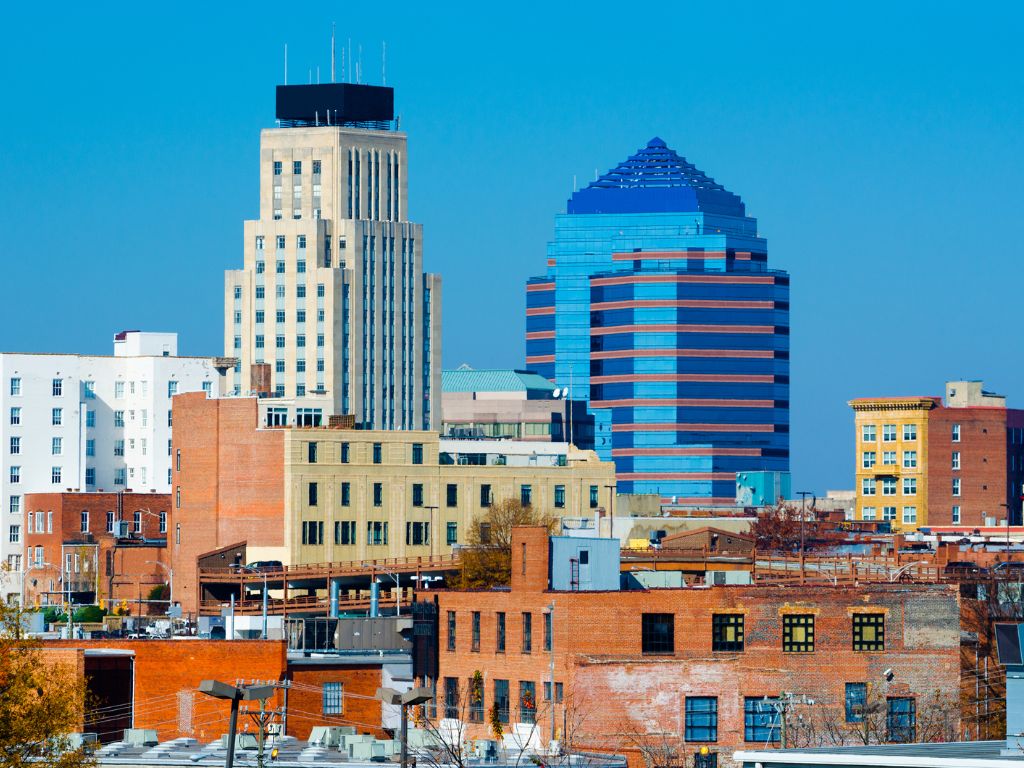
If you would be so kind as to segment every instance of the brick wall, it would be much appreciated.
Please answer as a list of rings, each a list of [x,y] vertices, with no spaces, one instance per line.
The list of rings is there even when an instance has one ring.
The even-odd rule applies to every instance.
[[[257,430],[258,411],[256,398],[207,399],[201,392],[175,396],[172,472],[174,502],[169,542],[176,580],[175,595],[186,613],[196,613],[198,609],[196,559],[200,554],[238,542],[246,542],[249,546],[283,546],[284,492],[283,469],[283,432],[273,430]]]
[[[377,688],[383,685],[380,665],[318,665],[314,666],[290,665],[288,675],[293,684],[288,693],[288,726],[287,733],[301,739],[307,739],[312,726],[333,724],[355,726],[359,732],[375,734],[379,737],[384,738],[381,728],[381,703],[374,698]],[[341,682],[343,694],[341,714],[324,714],[322,685],[326,682]]]

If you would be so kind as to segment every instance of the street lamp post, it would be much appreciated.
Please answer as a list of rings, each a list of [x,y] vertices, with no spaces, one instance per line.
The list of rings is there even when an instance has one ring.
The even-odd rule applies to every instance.
[[[396,587],[396,616],[400,616],[401,604],[401,592],[399,576],[390,572],[382,571],[383,574],[391,577],[395,581]],[[375,580],[380,583],[379,577]]]
[[[235,687],[229,684],[214,680],[202,680],[199,686],[199,691],[214,698],[229,700],[231,704],[226,761],[225,768],[233,768],[239,704],[241,700],[254,701],[259,701],[261,712],[265,710],[265,702],[275,694],[275,686],[271,685]],[[259,741],[258,761],[261,766],[263,762],[263,740],[262,725]]]
[[[401,768],[408,768],[408,751],[407,747],[408,735],[408,707],[422,704],[433,699],[433,695],[429,689],[424,687],[414,688],[403,693],[391,688],[383,687],[377,689],[375,698],[385,703],[399,706],[401,715]]]
[[[555,720],[555,705],[556,701],[555,686],[554,624],[555,603],[553,599],[552,602],[544,608],[544,613],[548,615],[548,627],[549,631],[548,642],[550,655],[549,666],[549,688],[551,706],[550,715],[551,722],[550,727],[550,736],[549,749],[553,750],[553,744],[555,740],[555,733],[556,729]]]

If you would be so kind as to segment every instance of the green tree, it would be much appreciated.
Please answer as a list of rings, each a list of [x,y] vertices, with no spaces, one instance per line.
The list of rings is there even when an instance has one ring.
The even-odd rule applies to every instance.
[[[22,611],[16,607],[0,603],[0,768],[81,768],[94,765],[94,761],[82,748],[73,748],[68,734],[81,730],[84,717],[86,688],[84,679],[72,665],[47,659],[39,641],[24,637]]]
[[[506,499],[493,503],[482,516],[475,520],[467,535],[467,546],[460,551],[462,569],[453,586],[464,589],[485,589],[509,584],[511,575],[512,529],[516,527],[542,525],[553,531],[557,523],[557,519],[540,513],[531,506],[523,506],[517,499]]]

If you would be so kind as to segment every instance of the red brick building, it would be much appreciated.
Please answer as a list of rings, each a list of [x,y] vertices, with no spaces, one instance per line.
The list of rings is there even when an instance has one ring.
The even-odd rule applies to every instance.
[[[494,707],[505,732],[528,729],[534,720],[541,743],[549,740],[553,714],[556,738],[571,739],[575,748],[639,751],[644,742],[669,744],[688,756],[703,745],[719,753],[720,762],[743,745],[780,739],[774,708],[763,700],[786,692],[814,701],[814,716],[830,714],[845,727],[848,706],[867,698],[886,700],[882,707],[913,708],[937,690],[950,692],[955,704],[960,678],[959,596],[955,586],[868,584],[852,587],[719,586],[699,588],[590,592],[549,591],[549,545],[544,529],[517,529],[514,536],[511,590],[488,592],[437,592],[440,647],[437,698],[446,715],[469,721],[469,737],[490,736]],[[467,694],[476,672],[480,672],[479,698]]]
[[[68,492],[26,494],[25,499],[25,598],[27,604],[64,603],[69,593],[76,603],[96,603],[102,600],[127,600],[135,614],[146,607],[145,600],[153,587],[169,583],[169,569],[166,552],[170,495],[154,493],[89,493]]]

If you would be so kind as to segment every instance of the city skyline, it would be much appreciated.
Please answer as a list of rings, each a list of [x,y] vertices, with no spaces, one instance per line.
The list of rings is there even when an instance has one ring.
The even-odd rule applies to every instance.
[[[725,16],[701,7],[679,11],[626,56],[598,62],[588,51],[632,14],[545,12],[548,25],[508,24],[503,36],[475,35],[458,13],[408,14],[387,28],[388,76],[410,140],[412,218],[426,225],[426,269],[445,278],[444,366],[518,367],[524,358],[522,281],[533,273],[576,177],[579,187],[620,159],[622,150],[659,135],[730,188],[740,189],[772,245],[772,254],[793,276],[792,452],[795,488],[851,487],[853,475],[849,398],[934,393],[936,381],[981,377],[1015,406],[1021,398],[1012,386],[1020,368],[1001,341],[1014,319],[1012,302],[997,298],[994,287],[1011,279],[1014,251],[997,240],[997,223],[1014,213],[1021,195],[1013,183],[1021,164],[1020,105],[1006,99],[1016,81],[1008,35],[1021,11],[1008,7],[998,23],[955,15],[950,4],[921,15],[909,8],[886,8],[884,28],[874,12],[808,19],[796,10],[750,10],[742,19],[729,19],[734,54],[707,57],[695,41],[681,58],[676,47],[686,35],[725,24]],[[13,351],[105,352],[112,334],[126,328],[179,332],[184,353],[214,355],[222,351],[223,271],[239,264],[241,221],[256,214],[254,170],[259,129],[273,126],[269,95],[282,78],[282,46],[289,42],[293,79],[319,61],[321,81],[328,77],[330,25],[341,9],[324,4],[287,24],[207,14],[203,28],[158,16],[108,22],[70,11],[55,25],[21,15],[13,28],[24,28],[3,55],[10,71],[25,72],[12,87],[2,129],[9,177],[22,180],[1,192],[7,218],[8,278],[23,289],[4,306],[0,348]],[[364,82],[378,83],[380,28],[368,11],[339,23],[339,46],[363,44]],[[52,84],[72,68],[90,88],[68,89],[55,104]],[[60,322],[53,306],[80,306],[83,288],[92,300],[68,322]],[[66,110],[74,120],[17,119]],[[956,44],[976,31],[986,47]],[[161,32],[142,36],[134,30],[157,23]],[[482,277],[505,290],[480,291]]]

